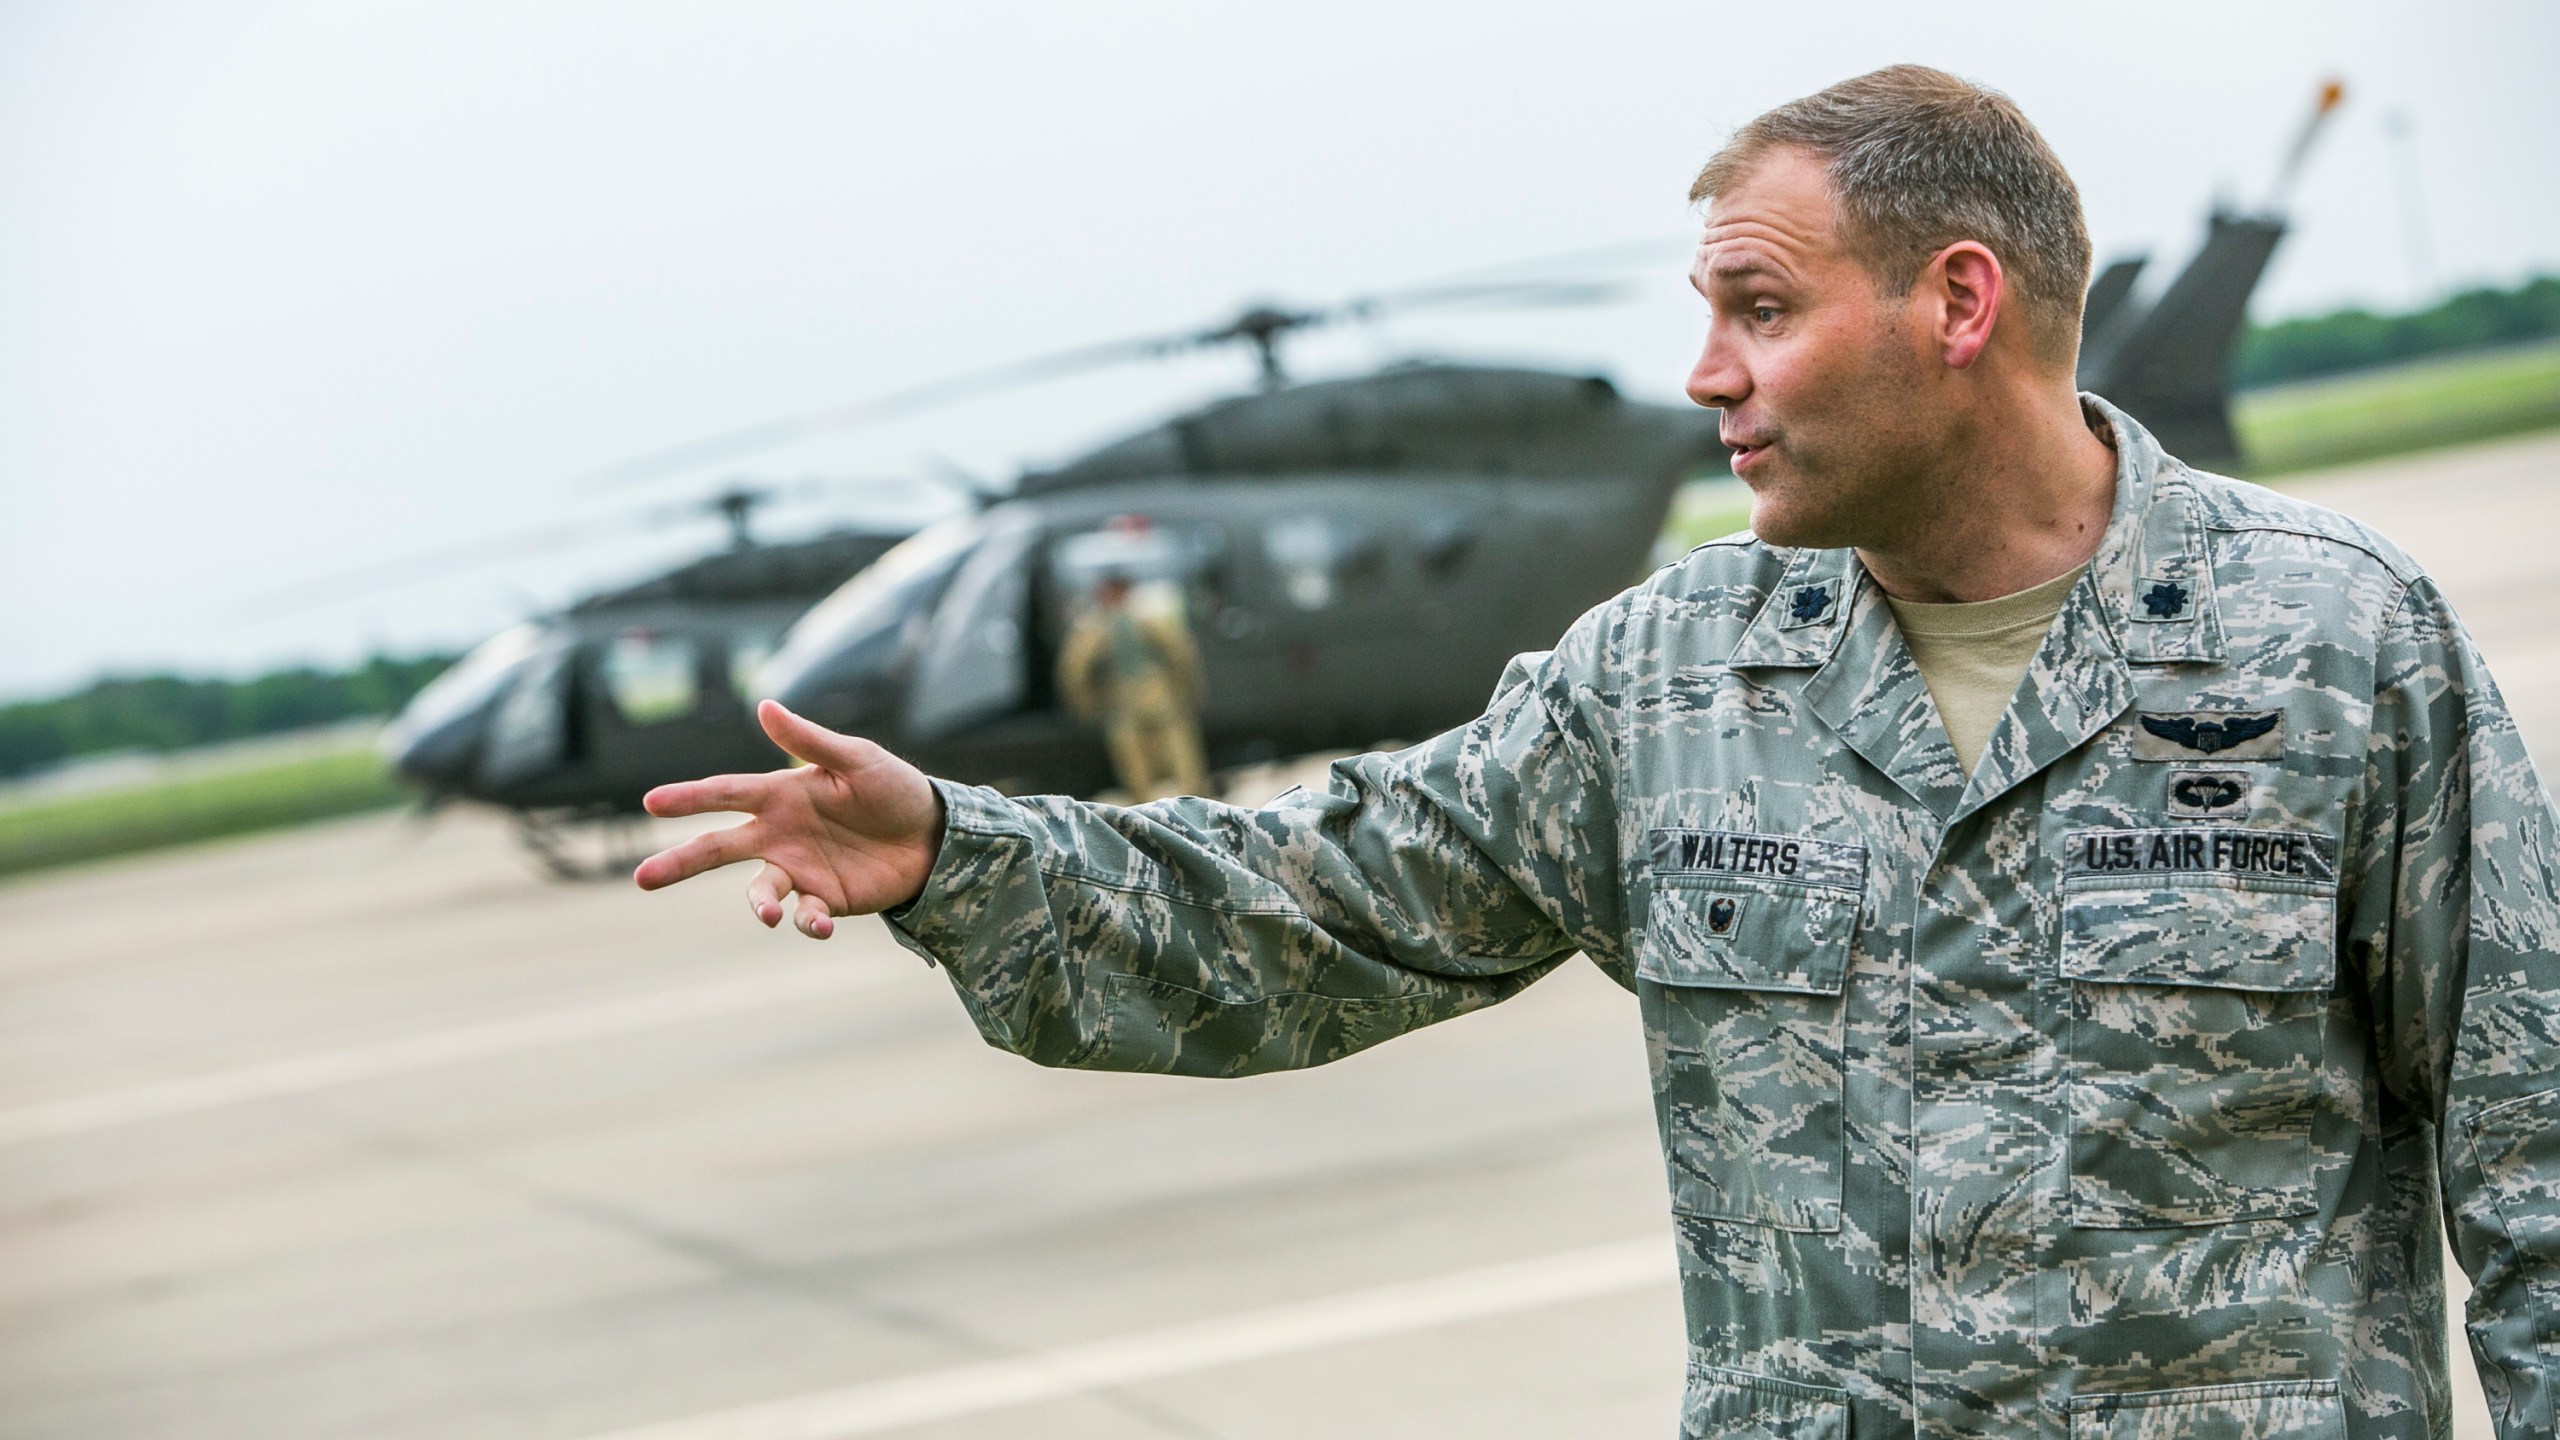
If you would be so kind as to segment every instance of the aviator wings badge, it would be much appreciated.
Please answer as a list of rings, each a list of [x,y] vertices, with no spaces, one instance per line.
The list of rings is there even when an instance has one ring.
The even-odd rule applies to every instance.
[[[2282,709],[2263,712],[2145,712],[2138,715],[2139,729],[2135,737],[2135,758],[2143,760],[2190,760],[2203,755],[2225,760],[2268,760],[2282,758]]]

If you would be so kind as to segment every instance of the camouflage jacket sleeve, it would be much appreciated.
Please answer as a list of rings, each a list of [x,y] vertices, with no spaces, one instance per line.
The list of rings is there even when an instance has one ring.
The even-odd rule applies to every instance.
[[[2450,1232],[2459,1261],[2475,1282],[2466,1328],[2505,1440],[2554,1435],[2554,1380],[2560,1376],[2560,822],[2479,656],[2429,580],[2413,583],[2382,638],[2361,848],[2366,860],[2346,939],[2362,968],[2384,1082],[2397,1100],[2434,1128]]]
[[[1323,792],[1293,791],[1260,810],[1184,798],[1127,809],[1049,797],[1009,800],[990,791],[937,781],[949,815],[943,848],[922,895],[888,920],[903,944],[943,966],[988,1042],[1045,1064],[1225,1076],[1323,1064],[1388,1037],[1508,998],[1580,948],[1611,964],[1621,944],[1612,759],[1589,692],[1572,677],[1588,621],[1557,652],[1514,660],[1486,714],[1414,749],[1338,761]]]

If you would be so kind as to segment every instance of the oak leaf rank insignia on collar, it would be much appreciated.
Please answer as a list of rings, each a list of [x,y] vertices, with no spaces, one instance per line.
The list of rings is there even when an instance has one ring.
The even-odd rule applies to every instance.
[[[1797,586],[1793,591],[1788,601],[1788,625],[1793,626],[1807,625],[1823,619],[1832,609],[1834,602],[1834,587],[1830,582]]]
[[[2142,618],[2154,620],[2171,620],[2183,617],[2189,608],[2191,593],[2186,586],[2173,580],[2161,579],[2151,582],[2140,597],[2145,613]]]

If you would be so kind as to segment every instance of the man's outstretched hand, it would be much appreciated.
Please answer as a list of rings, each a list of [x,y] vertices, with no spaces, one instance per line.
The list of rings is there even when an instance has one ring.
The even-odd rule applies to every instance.
[[[766,699],[758,708],[759,722],[777,745],[806,766],[756,775],[725,775],[658,787],[643,797],[648,812],[663,817],[739,811],[752,817],[743,824],[705,834],[652,856],[638,866],[633,877],[643,890],[654,890],[742,860],[761,859],[763,864],[748,890],[751,909],[768,928],[780,922],[785,897],[797,893],[793,922],[802,933],[821,940],[832,934],[832,918],[895,908],[919,894],[938,854],[943,820],[940,798],[922,772],[872,742],[831,732]]]

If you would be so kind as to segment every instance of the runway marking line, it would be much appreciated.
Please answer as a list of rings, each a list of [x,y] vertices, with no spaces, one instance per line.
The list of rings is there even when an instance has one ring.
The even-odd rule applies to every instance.
[[[879,967],[828,965],[733,978],[190,1077],[123,1088],[0,1111],[0,1144],[72,1135],[124,1124],[519,1053],[575,1041],[621,1035],[694,1020],[878,987],[904,977]]]
[[[762,1403],[593,1436],[589,1440],[841,1440],[1244,1362],[1671,1283],[1677,1274],[1672,1248],[1662,1237],[1621,1242],[1116,1337],[1012,1359],[969,1364]]]

